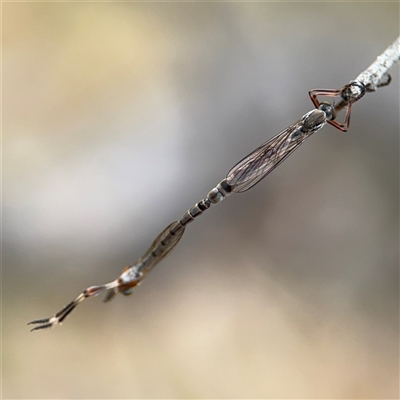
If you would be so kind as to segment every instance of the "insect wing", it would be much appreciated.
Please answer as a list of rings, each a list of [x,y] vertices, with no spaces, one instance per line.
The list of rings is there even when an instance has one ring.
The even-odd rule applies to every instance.
[[[142,258],[138,260],[136,264],[142,264],[145,274],[149,272],[152,269],[175,248],[178,243],[182,237],[186,228],[182,226],[180,230],[179,228],[173,235],[171,232],[172,228],[179,222],[174,222],[168,226],[159,234],[145,254]]]
[[[308,136],[300,130],[301,126],[301,120],[287,128],[260,146],[239,162],[228,172],[226,180],[229,185],[231,185],[233,192],[242,192],[246,191],[255,185],[266,176],[295,150]],[[298,131],[302,134],[297,135]]]

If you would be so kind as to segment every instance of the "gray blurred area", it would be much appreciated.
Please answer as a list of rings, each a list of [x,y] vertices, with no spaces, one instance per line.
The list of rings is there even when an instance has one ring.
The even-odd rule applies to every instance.
[[[312,137],[264,181],[246,193],[232,195],[191,224],[177,248],[147,278],[133,296],[103,304],[100,298],[83,302],[59,328],[29,334],[28,320],[51,316],[86,287],[116,279],[123,267],[141,257],[157,234],[208,193],[242,157],[313,108],[307,92],[314,88],[340,88],[358,75],[399,35],[399,3],[3,3],[3,187],[2,320],[3,398],[23,399],[224,398],[380,399],[399,398],[399,69],[392,70],[393,84],[367,96],[354,105],[349,133],[344,134],[329,126]]]

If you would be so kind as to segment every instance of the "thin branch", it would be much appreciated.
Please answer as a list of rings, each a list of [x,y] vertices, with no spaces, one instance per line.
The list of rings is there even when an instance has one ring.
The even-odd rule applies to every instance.
[[[400,57],[400,35],[381,55],[377,57],[375,61],[364,71],[360,74],[358,76],[355,80],[365,85],[367,91],[375,91],[379,87],[385,84],[384,80],[389,76],[388,71],[393,65],[399,61]],[[389,80],[386,84],[390,82]]]

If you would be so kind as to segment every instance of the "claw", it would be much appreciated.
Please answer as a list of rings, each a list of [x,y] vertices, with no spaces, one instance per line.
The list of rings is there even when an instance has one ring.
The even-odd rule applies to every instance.
[[[45,318],[47,319],[34,320],[28,323],[27,325],[34,324],[42,324],[46,323],[50,321],[50,318]]]
[[[43,319],[34,320],[28,323],[28,325],[33,324],[40,324],[30,330],[32,331],[39,330],[49,328],[61,323],[75,308],[79,304],[87,298],[96,296],[106,290],[116,290],[117,282],[118,281],[114,281],[105,285],[97,286],[93,286],[86,289],[80,294],[72,301],[65,306],[53,316],[49,318]]]
[[[36,320],[29,322],[28,325],[33,324],[41,324],[35,327],[30,330],[31,332],[36,330],[45,329],[49,328],[59,323],[60,324],[61,324],[60,320],[55,316],[52,316],[54,317],[44,319]]]
[[[37,330],[50,328],[51,327],[60,322],[58,321],[57,321],[55,317],[51,317],[46,319],[36,320],[29,322],[28,325],[31,324],[41,324],[31,329],[30,332]]]

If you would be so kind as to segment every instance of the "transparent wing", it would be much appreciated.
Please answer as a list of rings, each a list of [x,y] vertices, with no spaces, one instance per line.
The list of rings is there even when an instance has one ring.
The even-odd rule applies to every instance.
[[[144,272],[144,275],[152,269],[164,258],[173,250],[180,240],[184,234],[185,228],[177,222],[173,222],[164,229],[156,238],[143,257],[137,261],[136,265],[140,265],[140,270]]]
[[[246,191],[255,185],[264,178],[285,159],[309,136],[313,133],[302,130],[302,119],[293,124],[260,146],[244,158],[229,171],[226,178],[228,184],[232,186],[232,191],[237,193]]]

